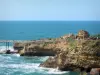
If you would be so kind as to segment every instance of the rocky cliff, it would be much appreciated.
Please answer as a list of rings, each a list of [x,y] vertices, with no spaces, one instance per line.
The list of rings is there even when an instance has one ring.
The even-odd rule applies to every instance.
[[[40,66],[47,67],[55,68],[59,67],[60,70],[74,70],[84,68],[96,68],[100,67],[100,62],[99,64],[100,60],[100,40],[82,40],[78,41],[76,39],[73,43],[69,43],[69,47],[67,47],[66,51],[62,51],[58,53],[55,57],[51,57],[45,62],[40,65]]]
[[[52,56],[46,61],[39,66],[43,66],[41,67],[57,68],[57,67],[61,70],[74,70],[74,71],[78,69],[78,70],[82,70],[84,67],[84,69],[95,68],[100,67],[100,39],[96,39],[94,40],[89,37],[90,34],[86,31],[82,30],[80,30],[77,35],[70,34],[59,37],[61,38],[56,38],[46,39],[38,41],[36,40],[35,42],[27,43],[15,43],[14,48],[18,49],[20,54],[22,55],[31,55],[40,52],[38,55],[42,54],[44,52],[46,52],[46,55],[50,50],[51,54],[55,53],[54,54],[54,56]],[[41,53],[41,50],[43,52]],[[45,53],[44,54],[42,55],[45,55]],[[28,53],[29,51],[29,54]],[[31,53],[33,54],[30,54]]]

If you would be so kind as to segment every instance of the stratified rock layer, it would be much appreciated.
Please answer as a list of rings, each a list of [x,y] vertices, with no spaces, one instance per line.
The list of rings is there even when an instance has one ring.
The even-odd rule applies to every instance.
[[[100,67],[100,39],[98,39],[92,40],[89,36],[91,35],[86,31],[82,30],[80,31],[79,31],[77,35],[70,34],[63,36],[62,36],[59,38],[52,38],[40,40],[38,41],[37,39],[35,42],[27,43],[16,43],[14,47],[14,48],[18,49],[20,54],[23,55],[37,55],[37,56],[42,54],[43,57],[45,54],[49,55],[50,57],[50,55],[46,53],[52,53],[50,54],[54,57],[51,57],[43,63],[39,65],[43,67],[53,68],[57,68],[57,67],[61,70],[75,70],[85,68],[85,69],[92,68],[96,68]],[[44,52],[43,54],[40,52]],[[39,51],[39,55],[38,53]],[[52,55],[53,54],[55,55]]]
[[[52,59],[50,58],[45,62],[40,65],[40,66],[47,67],[55,68],[59,67],[60,70],[76,70],[78,67],[78,69],[85,68],[100,68],[100,62],[99,64],[100,60],[100,40],[76,40],[74,41],[69,43],[68,45],[69,45],[66,50],[67,51],[62,51],[59,53],[54,57]]]

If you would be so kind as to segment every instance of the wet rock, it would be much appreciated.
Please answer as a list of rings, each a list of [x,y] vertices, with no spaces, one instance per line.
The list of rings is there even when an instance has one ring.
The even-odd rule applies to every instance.
[[[8,50],[7,49],[6,54],[11,54],[10,50]]]

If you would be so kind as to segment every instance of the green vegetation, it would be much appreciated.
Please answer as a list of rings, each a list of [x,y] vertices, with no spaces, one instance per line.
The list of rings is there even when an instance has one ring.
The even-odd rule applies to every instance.
[[[75,40],[76,39],[70,38],[65,39],[69,42],[74,42]]]
[[[75,49],[77,47],[77,43],[76,43],[75,39],[71,38],[68,38],[67,40],[69,43],[69,45],[71,49]]]
[[[52,38],[48,38],[48,40],[52,40]]]
[[[94,35],[89,36],[92,38],[100,38],[100,34],[96,34]]]
[[[43,42],[42,45],[42,47],[48,46],[48,44],[52,44],[54,42]]]
[[[47,46],[48,44],[49,43],[45,42],[41,45],[43,45],[43,47]]]

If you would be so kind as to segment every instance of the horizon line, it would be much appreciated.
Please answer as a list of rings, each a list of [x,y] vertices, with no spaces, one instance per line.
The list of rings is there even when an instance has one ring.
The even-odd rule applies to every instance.
[[[96,21],[94,22],[99,21],[100,21],[100,20],[0,20],[0,22],[3,21],[86,21],[84,22],[89,21],[87,22],[92,21]]]

